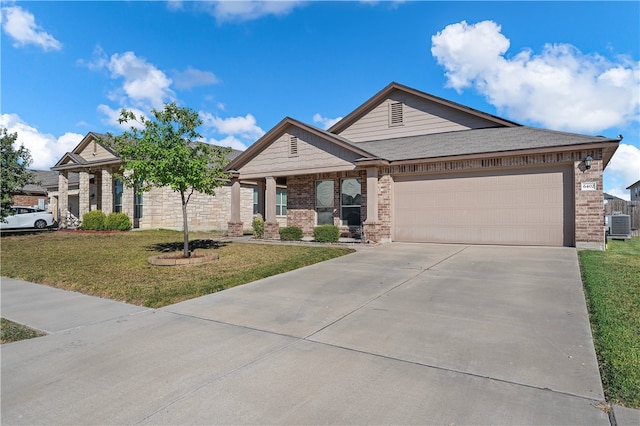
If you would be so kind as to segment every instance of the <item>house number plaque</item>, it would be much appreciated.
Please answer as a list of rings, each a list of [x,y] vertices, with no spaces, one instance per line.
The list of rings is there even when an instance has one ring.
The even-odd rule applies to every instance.
[[[582,182],[581,185],[581,190],[584,191],[593,191],[597,189],[597,185],[596,182]]]

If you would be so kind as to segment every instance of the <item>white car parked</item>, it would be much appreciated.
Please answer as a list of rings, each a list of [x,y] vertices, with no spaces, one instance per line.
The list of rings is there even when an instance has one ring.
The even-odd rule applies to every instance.
[[[30,207],[14,206],[12,208],[13,214],[4,218],[4,220],[0,220],[0,229],[15,229],[30,228],[43,229],[51,227],[55,224],[54,218],[52,213],[35,209]]]

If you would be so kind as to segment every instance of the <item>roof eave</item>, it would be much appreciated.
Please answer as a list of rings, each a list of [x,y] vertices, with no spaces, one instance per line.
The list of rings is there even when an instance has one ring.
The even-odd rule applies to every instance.
[[[546,147],[511,150],[495,151],[479,153],[471,153],[467,154],[407,159],[392,160],[388,161],[390,165],[397,165],[421,163],[426,163],[457,160],[478,159],[489,158],[499,156],[503,157],[515,155],[529,155],[545,153],[551,153],[573,151],[580,151],[598,149],[603,149],[603,152],[610,152],[608,160],[605,157],[605,168],[619,142],[615,141],[609,141],[607,142],[594,143],[575,145],[567,145],[552,147]]]

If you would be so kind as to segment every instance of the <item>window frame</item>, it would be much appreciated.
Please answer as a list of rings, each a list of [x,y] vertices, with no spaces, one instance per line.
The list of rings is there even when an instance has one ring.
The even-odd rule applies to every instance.
[[[113,187],[113,211],[117,213],[122,213],[123,201],[124,185],[123,181],[119,179],[115,179]]]
[[[286,217],[287,213],[287,190],[284,188],[276,188],[276,216]],[[284,198],[284,203],[283,201]]]
[[[314,183],[314,209],[316,217],[316,224],[319,225],[329,224],[333,225],[334,223],[333,219],[335,207],[335,179],[317,179]],[[321,182],[331,182],[331,206],[327,205],[319,205],[318,200],[318,187]],[[331,223],[320,223],[320,213],[321,209],[323,213],[331,213]]]
[[[362,179],[359,177],[349,177],[345,178],[342,178],[340,182],[340,222],[342,226],[362,226],[362,210],[361,212],[362,204]],[[358,197],[358,204],[353,203],[349,204],[344,203],[344,195],[348,195],[343,192],[344,188],[345,181],[357,181],[359,187],[359,191],[356,197]],[[345,209],[353,210],[357,209],[358,215],[358,224],[349,224],[349,219],[344,217],[350,215],[345,215]],[[356,199],[354,196],[354,200]]]

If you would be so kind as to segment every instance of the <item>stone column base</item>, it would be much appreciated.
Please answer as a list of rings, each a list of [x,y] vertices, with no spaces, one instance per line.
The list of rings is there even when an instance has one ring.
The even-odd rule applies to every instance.
[[[227,232],[229,237],[242,237],[244,233],[243,224],[243,222],[228,222],[228,230]]]
[[[264,225],[264,234],[263,238],[266,239],[275,239],[279,240],[280,239],[279,230],[279,224],[276,222],[265,222]]]
[[[380,242],[380,232],[381,222],[365,221],[363,225],[364,235],[364,242],[369,243],[376,243]]]

